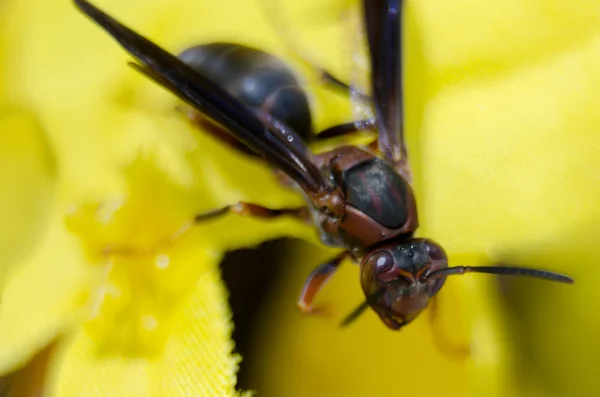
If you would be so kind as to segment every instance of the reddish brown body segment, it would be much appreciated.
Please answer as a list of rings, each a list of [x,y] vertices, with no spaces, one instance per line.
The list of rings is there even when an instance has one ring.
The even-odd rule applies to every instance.
[[[338,187],[341,198],[336,206],[317,216],[321,230],[329,235],[326,241],[336,241],[338,245],[346,248],[356,257],[361,257],[368,248],[383,241],[401,236],[410,237],[418,225],[416,202],[412,189],[405,179],[394,171],[389,165],[368,150],[352,146],[344,146],[318,156],[315,161],[320,167],[325,175],[329,175],[333,182]],[[393,218],[397,220],[390,227],[383,224],[385,220]],[[332,217],[329,212],[339,215]]]

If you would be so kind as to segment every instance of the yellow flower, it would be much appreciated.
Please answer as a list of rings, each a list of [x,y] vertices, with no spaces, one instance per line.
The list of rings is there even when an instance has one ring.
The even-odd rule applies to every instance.
[[[583,394],[598,384],[579,354],[593,360],[599,352],[598,325],[580,326],[599,305],[593,290],[599,253],[592,244],[598,239],[599,143],[595,110],[600,44],[595,33],[600,10],[593,1],[578,0],[565,5],[527,0],[497,2],[426,0],[408,2],[407,118],[423,234],[437,240],[449,251],[453,264],[475,265],[501,260],[567,272],[578,278],[575,288],[522,280],[508,285],[502,296],[493,277],[472,275],[448,280],[439,298],[440,315],[433,331],[424,315],[400,333],[390,332],[369,312],[349,329],[339,330],[337,321],[361,300],[355,266],[345,265],[318,299],[333,308],[332,318],[299,316],[293,305],[307,273],[330,253],[318,245],[312,231],[288,219],[266,222],[232,216],[178,233],[194,214],[242,200],[277,208],[300,204],[300,197],[278,186],[268,170],[194,130],[175,110],[175,98],[124,66],[128,57],[107,36],[75,10],[70,1],[9,0],[0,5],[0,119],[3,196],[2,209],[2,299],[0,309],[0,374],[8,374],[32,359],[50,363],[44,386],[55,396],[147,396],[234,395],[239,358],[232,353],[230,314],[217,266],[225,251],[284,235],[309,241],[290,254],[288,277],[280,282],[272,303],[257,322],[253,374],[259,394],[278,396],[335,395],[514,395]],[[233,40],[265,49],[288,60],[314,81],[265,20],[261,0],[145,2],[105,0],[97,4],[172,52],[207,40]],[[340,0],[279,2],[287,32],[297,31],[320,63],[348,77],[348,32],[338,16],[350,5]],[[318,129],[351,118],[347,102],[311,84]],[[448,359],[433,344],[432,332],[442,332],[456,345],[469,344],[473,352],[467,360]]]
[[[0,312],[0,373],[6,374],[20,367],[48,345],[54,346],[45,388],[60,396],[103,395],[234,395],[238,358],[232,353],[231,326],[225,291],[219,280],[218,262],[226,249],[252,245],[280,235],[312,236],[310,228],[294,227],[291,219],[268,223],[234,217],[191,230],[169,241],[197,213],[239,200],[262,202],[269,206],[296,205],[302,201],[295,193],[282,191],[267,168],[230,153],[228,149],[195,131],[175,109],[177,102],[169,95],[126,67],[124,54],[68,2],[7,3],[2,38],[6,46],[3,60],[3,151],[5,191],[14,184],[20,188],[5,196],[6,222],[4,246],[16,246],[2,258],[15,264],[7,265]],[[130,21],[142,30],[159,32],[167,21],[178,26],[168,34],[180,36],[173,46],[192,44],[199,38],[181,35],[192,31],[196,22],[185,9],[194,3],[182,1],[180,5],[161,5],[151,13],[159,19],[145,23],[143,12]],[[53,154],[58,164],[53,191],[46,180],[53,174],[46,164]],[[8,111],[17,105],[27,110],[14,115]],[[44,216],[51,218],[44,230]],[[50,151],[41,144],[48,139]],[[43,236],[34,242],[37,232]]]

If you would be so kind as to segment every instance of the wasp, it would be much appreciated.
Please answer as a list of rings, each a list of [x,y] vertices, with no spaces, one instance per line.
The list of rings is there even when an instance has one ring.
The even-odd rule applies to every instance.
[[[323,285],[336,271],[347,256],[359,264],[361,286],[366,298],[342,323],[348,324],[370,307],[390,329],[399,330],[417,317],[440,290],[449,276],[467,273],[485,273],[499,275],[525,276],[565,283],[574,283],[570,277],[549,271],[505,265],[475,267],[457,266],[449,267],[447,255],[442,247],[430,239],[413,237],[419,224],[404,134],[402,63],[402,25],[404,0],[362,0],[362,13],[369,51],[371,95],[368,99],[375,113],[374,126],[378,136],[374,147],[346,145],[318,154],[312,153],[306,141],[313,135],[308,104],[305,94],[289,69],[275,57],[257,50],[229,43],[215,43],[191,48],[176,57],[84,0],[74,0],[77,7],[101,27],[137,60],[134,68],[190,105],[206,130],[241,150],[250,151],[284,174],[306,199],[306,207],[275,210],[244,201],[196,216],[195,221],[200,222],[229,213],[265,218],[292,216],[302,221],[309,219],[316,228],[323,243],[340,248],[341,253],[319,266],[308,276],[297,305],[302,312],[314,311],[314,298]],[[331,128],[319,136],[339,136],[355,130],[365,123],[350,123]],[[345,84],[332,78],[337,85]]]

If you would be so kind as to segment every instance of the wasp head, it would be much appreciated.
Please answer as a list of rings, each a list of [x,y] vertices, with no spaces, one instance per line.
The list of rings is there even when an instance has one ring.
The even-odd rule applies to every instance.
[[[428,279],[429,274],[448,267],[448,261],[445,251],[436,243],[427,239],[412,239],[400,244],[391,244],[380,247],[373,251],[363,258],[361,265],[361,285],[370,306],[380,317],[389,328],[396,330],[414,320],[427,306],[429,301],[440,289],[445,281],[445,277]]]

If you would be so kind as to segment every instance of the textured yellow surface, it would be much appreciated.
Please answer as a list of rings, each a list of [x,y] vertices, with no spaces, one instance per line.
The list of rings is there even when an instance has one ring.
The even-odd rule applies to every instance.
[[[540,1],[414,0],[408,11],[407,121],[422,227],[419,233],[439,241],[450,253],[453,264],[485,264],[496,259],[566,272],[577,278],[575,286],[558,286],[524,280],[507,286],[503,296],[492,277],[474,275],[449,279],[440,296],[440,316],[435,327],[457,344],[470,343],[474,353],[467,361],[444,357],[433,343],[427,313],[399,334],[386,330],[371,312],[345,331],[337,328],[338,320],[361,299],[355,267],[347,264],[325,289],[318,301],[332,308],[331,318],[300,316],[293,306],[305,275],[330,252],[309,244],[290,256],[287,273],[258,322],[254,346],[259,360],[252,369],[259,392],[266,396],[349,395],[456,395],[537,396],[594,395],[600,385],[590,366],[599,355],[597,310],[600,306],[594,286],[600,276],[597,254],[600,182],[598,97],[600,93],[600,8],[595,1]],[[0,375],[18,367],[60,334],[65,336],[54,361],[48,388],[56,396],[145,396],[234,395],[238,358],[231,354],[229,313],[217,266],[223,249],[251,245],[272,237],[290,235],[315,242],[312,232],[287,220],[264,222],[232,217],[194,229],[173,241],[168,240],[193,214],[243,199],[274,207],[300,204],[300,198],[277,187],[267,170],[194,131],[174,110],[174,98],[125,66],[126,54],[108,37],[76,11],[70,1],[8,0],[0,4],[0,138],[2,198],[2,299],[0,309]],[[201,40],[235,40],[271,51],[294,63],[294,58],[269,25],[258,0],[99,1],[95,3],[165,47],[178,51]],[[348,63],[351,44],[341,16],[349,5],[340,0],[281,2],[288,33],[296,32],[317,60],[345,77],[353,75]],[[352,116],[347,102],[311,85],[319,129]]]
[[[23,212],[40,210],[41,198],[55,199],[46,216],[50,218],[47,228],[33,227],[43,235],[26,258],[9,267],[3,287],[0,311],[0,371],[4,374],[24,363],[59,334],[65,336],[54,360],[48,390],[59,396],[101,395],[105,396],[234,395],[238,358],[232,354],[231,327],[225,291],[219,280],[218,263],[224,248],[246,246],[287,233],[292,224],[288,219],[270,224],[235,217],[189,231],[171,243],[169,239],[195,214],[237,200],[253,200],[273,206],[301,203],[299,196],[280,190],[267,169],[231,154],[227,149],[193,130],[174,108],[176,104],[172,97],[126,67],[124,54],[107,37],[80,14],[70,2],[5,3],[3,31],[3,106],[22,106],[36,116],[7,116],[2,119],[3,139],[7,139],[6,170],[34,159],[21,175],[8,175],[4,187],[21,186],[20,198],[39,197],[40,203],[22,200],[22,211],[4,194],[11,209],[2,221],[15,223],[13,230],[6,230],[7,239],[22,225],[27,226]],[[198,19],[189,19],[192,1],[175,4],[134,2],[122,8],[122,15],[135,15],[128,21],[142,31],[164,37],[159,41],[180,49],[198,38],[189,36],[197,27]],[[52,168],[40,167],[49,155],[57,162],[56,193],[41,191]],[[307,227],[291,234],[312,235]],[[39,149],[46,140],[50,143],[48,153]],[[19,232],[29,239],[32,231]]]

